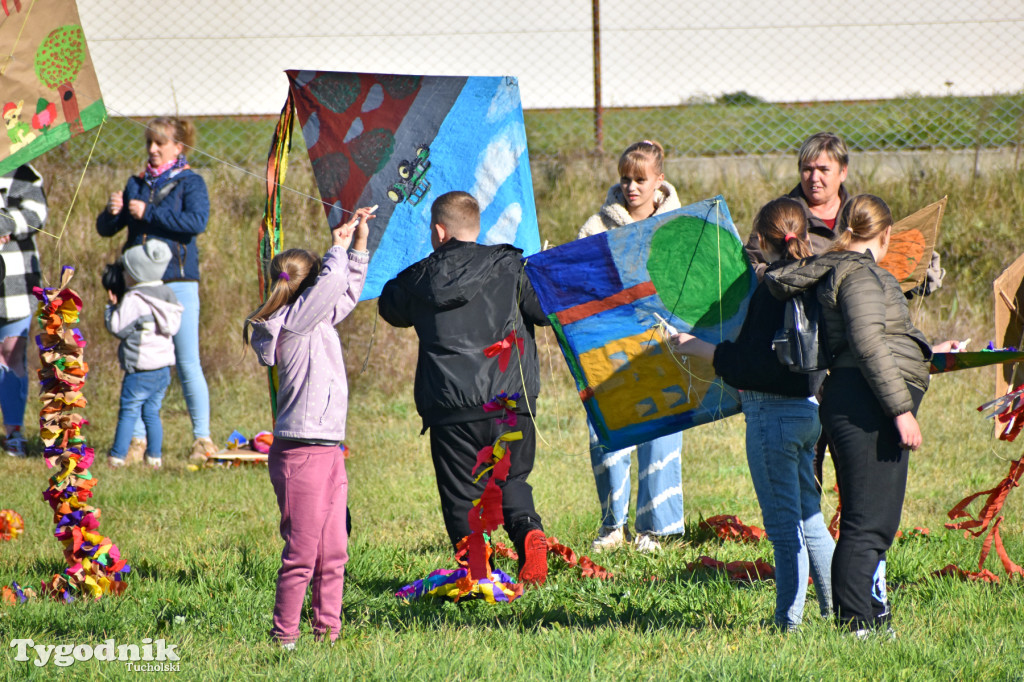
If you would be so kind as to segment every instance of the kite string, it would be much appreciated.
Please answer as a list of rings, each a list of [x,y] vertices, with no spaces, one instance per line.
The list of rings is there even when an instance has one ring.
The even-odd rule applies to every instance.
[[[534,425],[535,432],[540,440],[549,447],[553,447],[551,443],[542,434],[535,415],[530,405],[528,389],[526,383],[522,354],[517,343],[513,343],[517,356],[517,365],[523,390],[523,397],[527,410]],[[525,276],[525,272],[527,261],[524,261],[523,266],[520,271],[516,286],[515,303],[515,309],[513,317],[513,333],[518,329],[520,309],[522,298],[523,283]]]
[[[37,0],[32,0],[25,14],[24,20],[12,45],[10,53],[4,61],[3,65],[0,69],[0,76],[5,76],[8,66],[14,59],[14,54],[30,15],[36,1]]]
[[[257,178],[265,184],[267,180],[263,175],[258,174],[197,148],[182,143],[184,147],[190,151],[208,158],[237,172]],[[301,197],[312,200],[331,210],[336,208],[345,214],[354,215],[354,211],[347,210],[340,206],[335,207],[319,198],[283,184],[274,182],[274,186],[288,191]],[[149,126],[133,119],[112,108],[107,107],[108,111],[117,115],[146,130],[150,130]]]
[[[719,343],[724,340],[724,310],[722,288],[723,266],[722,268],[721,226],[720,199],[715,199],[716,222],[719,228],[716,232],[717,238],[717,247],[718,291],[719,331]],[[724,381],[722,385],[723,390],[719,392],[719,397],[717,411],[720,415],[722,411],[722,402],[724,394]]]
[[[41,229],[37,231],[56,240],[57,263],[63,263],[63,238],[72,212],[76,204],[87,171],[93,157],[96,146],[102,132],[105,120],[104,118],[97,130],[88,156],[84,165],[68,207],[60,233],[56,235]],[[73,250],[70,257],[76,267],[81,266],[81,258],[77,250]],[[50,280],[41,273],[44,285],[50,284]]]
[[[518,368],[520,373],[520,378],[524,391],[526,406],[534,425],[536,433],[541,442],[550,448],[555,446],[545,438],[537,422],[536,416],[530,406],[526,388],[525,375],[522,354],[518,349],[518,344],[514,344],[516,351]],[[525,276],[525,269],[528,259],[526,259],[517,281],[516,308],[514,320],[514,329],[518,327],[519,304],[521,300],[523,283]],[[555,413],[555,419],[559,439],[564,442],[565,435],[561,427],[561,421]],[[580,457],[590,457],[589,448],[585,451],[570,451],[568,455]]]

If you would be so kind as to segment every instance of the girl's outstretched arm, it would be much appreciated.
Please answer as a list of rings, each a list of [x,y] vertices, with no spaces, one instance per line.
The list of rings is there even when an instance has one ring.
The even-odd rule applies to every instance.
[[[372,213],[378,206],[358,208],[349,221],[332,231],[333,246],[348,248],[348,287],[343,295],[339,296],[334,307],[332,324],[336,325],[347,316],[358,303],[365,281],[369,257],[367,250],[368,232],[369,234],[368,220],[376,216]]]
[[[676,353],[680,355],[691,356],[700,358],[709,362],[713,361],[716,345],[704,341],[691,334],[685,333],[678,333],[673,336],[669,337],[669,344],[671,349]]]
[[[340,225],[332,231],[333,246],[339,246],[345,249],[351,248],[356,251],[366,251],[369,228],[367,221],[375,217],[372,211],[377,210],[376,206],[359,208],[355,211],[349,221]]]

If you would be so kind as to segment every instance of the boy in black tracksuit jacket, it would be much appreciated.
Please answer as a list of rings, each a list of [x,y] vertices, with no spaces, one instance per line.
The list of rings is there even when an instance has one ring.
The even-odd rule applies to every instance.
[[[480,210],[475,198],[464,192],[450,192],[436,199],[431,210],[431,237],[434,253],[406,269],[384,286],[378,305],[381,317],[395,327],[415,327],[420,341],[413,396],[425,430],[430,429],[431,452],[445,525],[453,546],[470,533],[467,514],[484,489],[486,476],[476,483],[472,474],[478,452],[510,428],[496,422],[495,413],[485,413],[482,406],[502,392],[519,394],[516,430],[522,431],[523,439],[509,443],[510,473],[502,488],[504,525],[520,556],[520,580],[542,584],[547,574],[546,541],[527,478],[534,463],[536,438],[533,420],[539,388],[539,370],[533,326],[549,324],[523,271],[522,251],[508,245],[480,245],[475,242],[480,230]],[[498,342],[508,341],[512,332],[524,343],[521,354],[513,340],[506,371],[500,371],[501,353],[488,357],[484,351]]]

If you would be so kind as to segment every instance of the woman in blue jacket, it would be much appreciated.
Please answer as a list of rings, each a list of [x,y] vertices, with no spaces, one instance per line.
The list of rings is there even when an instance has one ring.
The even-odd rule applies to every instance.
[[[190,457],[201,461],[217,450],[210,437],[209,402],[208,388],[200,361],[199,344],[199,255],[196,237],[206,230],[210,207],[207,190],[202,177],[191,171],[183,151],[194,146],[195,130],[191,121],[170,117],[160,117],[149,122],[146,129],[147,164],[144,172],[130,178],[123,191],[111,193],[106,209],[97,217],[97,230],[101,236],[110,237],[127,228],[128,232],[124,250],[153,238],[164,242],[171,248],[172,260],[161,278],[174,292],[184,309],[180,330],[174,337],[177,372],[192,422],[194,439]],[[128,454],[128,462],[140,461],[145,448],[145,432],[140,420]]]

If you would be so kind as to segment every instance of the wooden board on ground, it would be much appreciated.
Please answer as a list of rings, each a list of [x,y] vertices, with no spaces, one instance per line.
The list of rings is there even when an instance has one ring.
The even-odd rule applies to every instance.
[[[245,449],[223,449],[209,456],[208,460],[223,460],[253,462],[266,462],[268,458],[267,454]]]

